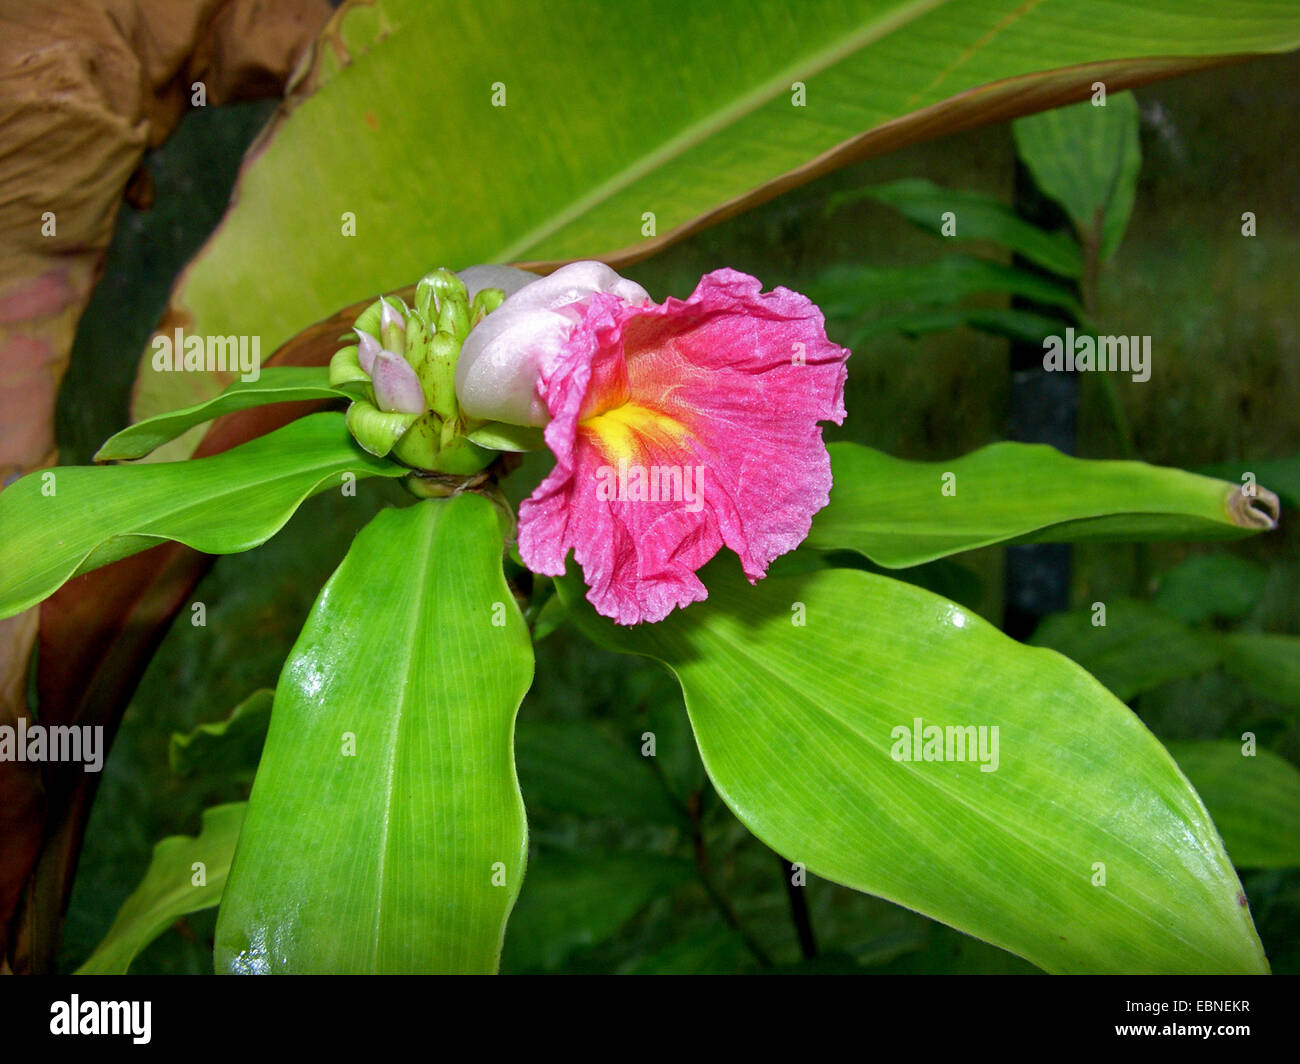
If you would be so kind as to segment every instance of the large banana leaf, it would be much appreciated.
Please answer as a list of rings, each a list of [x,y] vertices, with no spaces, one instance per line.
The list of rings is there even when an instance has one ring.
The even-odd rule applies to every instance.
[[[513,719],[533,673],[527,630],[502,573],[500,533],[493,505],[479,495],[466,494],[381,513],[359,534],[346,558],[322,591],[280,676],[269,731],[217,925],[216,970],[230,972],[488,972],[497,967],[507,917],[521,886],[527,831],[513,760]]]
[[[576,0],[521,5],[513,0],[380,0],[344,8],[328,31],[302,87],[311,90],[263,140],[242,175],[235,205],[175,290],[166,323],[197,335],[252,335],[266,352],[341,306],[411,282],[430,266],[521,260],[544,262],[599,256],[624,263],[844,163],[923,139],[1081,99],[1102,79],[1112,91],[1215,64],[1230,55],[1284,51],[1300,45],[1300,9],[1263,0],[1151,0],[1081,4],[1068,0],[715,0],[709,4],[647,0],[593,6]],[[155,373],[145,359],[135,411],[142,417],[208,397],[218,384],[201,374]]]
[[[818,875],[906,905],[1057,972],[1246,972],[1266,969],[1241,888],[1208,813],[1172,758],[1136,717],[1082,669],[1053,652],[1023,646],[960,607],[911,585],[859,571],[823,570],[746,585],[733,565],[713,564],[708,574],[709,598],[656,624],[622,630],[594,615],[571,580],[560,583],[576,623],[607,647],[657,658],[673,669],[682,687],[703,760],[718,792],[741,820],[769,846]],[[929,727],[943,728],[939,759],[920,760],[927,747],[904,748],[902,738]],[[950,728],[971,728],[961,736],[986,744],[964,760]]]

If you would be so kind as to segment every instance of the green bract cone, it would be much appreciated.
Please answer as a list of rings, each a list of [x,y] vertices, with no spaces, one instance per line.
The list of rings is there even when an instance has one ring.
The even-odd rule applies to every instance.
[[[391,457],[422,473],[470,476],[487,468],[500,448],[478,446],[467,437],[480,423],[469,424],[461,415],[454,388],[456,366],[463,343],[471,328],[504,301],[504,293],[497,288],[478,291],[471,307],[465,284],[450,270],[437,269],[418,282],[413,309],[396,296],[381,297],[359,314],[354,327],[358,342],[341,348],[330,361],[330,384],[356,397],[347,414],[347,426],[360,445],[371,454]]]

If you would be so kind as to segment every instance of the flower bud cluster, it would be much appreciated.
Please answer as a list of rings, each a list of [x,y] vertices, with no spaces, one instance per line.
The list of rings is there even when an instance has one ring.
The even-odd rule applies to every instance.
[[[356,343],[338,350],[330,362],[330,384],[354,396],[346,417],[349,430],[365,450],[378,456],[388,455],[418,470],[467,475],[485,468],[495,455],[466,438],[468,422],[460,410],[455,391],[456,368],[462,346],[471,329],[505,301],[504,290],[485,286],[471,296],[464,281],[447,269],[437,269],[426,275],[416,286],[413,308],[396,296],[381,297],[358,317],[354,327]]]

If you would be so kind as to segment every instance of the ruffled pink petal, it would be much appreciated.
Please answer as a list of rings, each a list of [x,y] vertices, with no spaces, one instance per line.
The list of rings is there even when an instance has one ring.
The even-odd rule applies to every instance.
[[[565,345],[542,366],[538,391],[552,416],[544,435],[557,460],[555,469],[520,509],[519,542],[522,559],[535,571],[559,576],[571,548],[584,573],[593,606],[622,625],[662,619],[673,609],[708,597],[695,572],[724,545],[736,552],[751,583],[762,577],[772,559],[796,547],[807,536],[813,515],[828,502],[832,476],[819,421],[842,421],[847,350],[827,340],[821,313],[806,297],[782,288],[763,294],[758,280],[730,269],[707,274],[688,300],[632,306],[612,295],[594,294]],[[629,472],[634,465],[660,478],[659,500],[607,499],[599,492],[622,462]],[[697,480],[703,471],[699,499],[690,502],[685,477]],[[666,491],[663,476],[675,469],[685,482]]]

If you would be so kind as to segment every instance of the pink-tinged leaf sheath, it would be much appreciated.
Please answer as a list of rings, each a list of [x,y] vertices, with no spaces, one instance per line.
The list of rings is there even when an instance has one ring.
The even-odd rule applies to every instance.
[[[418,414],[426,411],[426,401],[421,383],[414,369],[401,356],[381,349],[374,359],[371,375],[376,404],[383,411]]]
[[[793,549],[807,536],[813,514],[828,503],[832,472],[819,421],[842,422],[847,350],[827,340],[822,313],[806,297],[782,288],[763,294],[759,280],[726,268],[705,276],[689,299],[631,303],[619,295],[601,291],[588,298],[567,334],[549,335],[549,323],[533,326],[547,341],[536,390],[550,417],[544,437],[558,460],[552,473],[519,509],[519,547],[523,560],[536,572],[559,576],[572,549],[589,585],[588,598],[599,612],[622,624],[660,620],[675,608],[708,597],[695,573],[725,545],[736,553],[751,584],[763,576],[772,559]],[[513,339],[531,324],[517,321],[502,335]],[[484,325],[511,306],[509,300]]]
[[[376,357],[382,349],[378,341],[375,337],[361,329],[353,329],[358,338],[358,361],[363,370],[368,374],[372,373]]]
[[[628,304],[649,303],[649,296],[641,286],[627,280],[600,262],[577,262],[523,286],[470,331],[461,351],[456,374],[456,390],[461,409],[474,418],[541,427],[549,418],[547,407],[537,392],[540,368],[561,354],[586,301],[598,293],[608,293]]]

